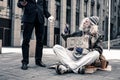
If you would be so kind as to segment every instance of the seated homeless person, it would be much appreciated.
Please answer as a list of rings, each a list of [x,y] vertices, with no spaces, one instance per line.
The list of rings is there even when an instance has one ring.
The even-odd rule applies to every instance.
[[[97,25],[99,21],[99,18],[96,16],[94,16],[90,17],[84,18],[79,29],[81,30],[78,32],[76,32],[72,34],[67,35],[63,34],[60,35],[62,36],[65,41],[67,39],[65,38],[79,36],[83,36],[89,39],[88,42],[89,40],[89,48],[74,47],[73,50],[70,50],[59,45],[55,45],[53,48],[54,53],[55,53],[59,60],[61,64],[57,65],[56,70],[57,73],[59,74],[68,73],[66,72],[71,72],[83,74],[85,73],[85,66],[88,65],[92,64],[95,60],[99,59],[100,54],[102,54],[103,50],[102,46],[101,45],[102,40],[101,39],[100,34],[98,32],[98,25]],[[76,53],[82,55],[79,57],[75,56]]]

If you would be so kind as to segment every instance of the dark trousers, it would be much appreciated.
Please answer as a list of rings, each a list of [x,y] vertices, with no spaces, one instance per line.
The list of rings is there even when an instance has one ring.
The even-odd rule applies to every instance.
[[[34,22],[35,23],[28,23],[24,22],[23,26],[24,26],[23,36],[22,49],[22,54],[23,58],[22,63],[28,64],[29,62],[29,44],[34,27],[35,29],[36,40],[36,44],[35,59],[37,61],[41,61],[42,57],[43,44],[44,34],[44,24],[41,24],[39,21],[37,15],[36,18]]]

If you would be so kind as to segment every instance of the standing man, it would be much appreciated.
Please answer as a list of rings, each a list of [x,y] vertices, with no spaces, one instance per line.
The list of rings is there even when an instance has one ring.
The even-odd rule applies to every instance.
[[[18,0],[18,4],[17,5],[18,7],[23,9],[24,11],[22,19],[23,24],[24,28],[23,36],[22,49],[22,55],[23,57],[21,69],[23,70],[27,70],[28,68],[28,66],[27,66],[29,62],[29,44],[32,33],[34,28],[35,28],[36,42],[35,60],[35,64],[41,67],[45,67],[46,66],[42,61],[42,53],[43,47],[44,31],[44,15],[51,23],[54,19],[54,17],[50,15],[50,14],[47,10],[46,0]]]

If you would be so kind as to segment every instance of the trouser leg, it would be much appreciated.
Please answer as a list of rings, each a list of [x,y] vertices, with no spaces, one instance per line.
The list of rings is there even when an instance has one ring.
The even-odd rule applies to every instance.
[[[28,23],[24,23],[23,25],[24,27],[23,36],[22,49],[22,54],[23,58],[22,63],[28,64],[29,62],[29,44],[32,33],[34,26],[34,24]]]
[[[67,52],[69,51],[65,51],[67,50],[63,47],[59,45],[55,45],[53,48],[53,50],[59,59],[62,64],[66,65],[70,68],[73,69],[76,65],[74,61],[75,60],[72,60],[70,56],[69,56]]]
[[[65,48],[61,46],[57,45],[56,44],[53,48],[53,49],[55,53],[59,59],[61,63],[66,65],[70,67],[69,68],[74,72],[77,73],[79,68],[80,68],[85,65],[91,64],[92,63],[97,59],[99,58],[99,52],[95,51],[91,52],[84,56],[80,59],[76,61],[72,59],[71,58],[68,54]]]
[[[39,21],[37,20],[35,25],[35,29],[36,39],[36,45],[35,58],[36,61],[41,61],[42,60],[43,50],[43,46],[44,32],[44,24],[39,23]]]
[[[88,65],[92,63],[97,59],[99,59],[99,52],[97,51],[93,51],[91,52],[90,52],[86,55],[82,57],[82,58],[75,62],[75,64],[78,66],[74,67],[74,70],[72,70],[76,73],[79,71],[77,70],[83,66]]]

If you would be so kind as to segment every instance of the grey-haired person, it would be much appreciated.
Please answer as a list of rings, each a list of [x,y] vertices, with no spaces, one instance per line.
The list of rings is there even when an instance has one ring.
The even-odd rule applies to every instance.
[[[79,28],[80,30],[81,31],[77,32],[67,35],[62,34],[61,36],[62,36],[65,41],[67,39],[65,38],[71,37],[75,37],[77,36],[82,37],[80,36],[88,37],[88,42],[86,43],[89,43],[89,47],[87,48],[81,48],[80,46],[78,47],[74,47],[73,50],[70,50],[59,45],[55,45],[53,48],[54,53],[55,53],[59,60],[61,64],[62,65],[57,65],[56,70],[57,73],[60,74],[61,74],[71,71],[75,73],[84,73],[85,69],[85,65],[89,65],[93,63],[95,60],[99,59],[100,53],[101,55],[103,51],[102,44],[101,46],[102,41],[99,34],[98,27],[99,17],[95,16],[91,16],[93,17],[87,17],[83,19]],[[82,56],[78,57],[77,57],[73,54],[78,53]],[[101,39],[98,39],[99,38]]]

